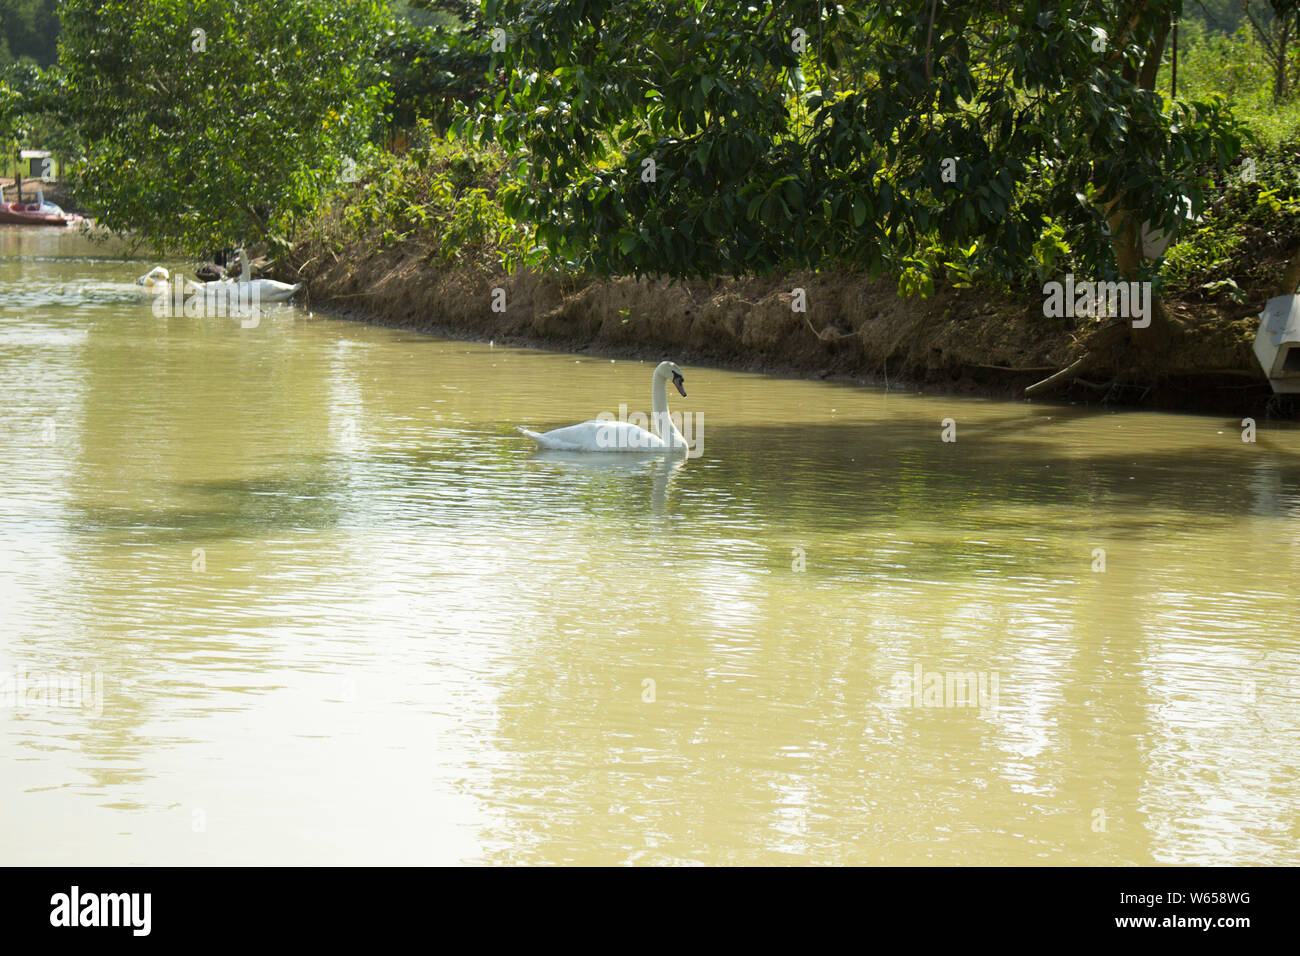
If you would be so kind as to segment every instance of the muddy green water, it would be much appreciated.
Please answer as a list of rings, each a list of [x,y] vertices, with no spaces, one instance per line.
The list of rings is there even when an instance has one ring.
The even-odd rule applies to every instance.
[[[421,863],[425,862],[1062,864],[1300,863],[1300,432],[1262,421],[1256,443],[1243,443],[1240,421],[922,396],[685,367],[688,398],[672,404],[703,422],[702,455],[682,461],[537,457],[514,426],[555,427],[628,407],[649,413],[651,364],[465,344],[279,309],[250,330],[231,319],[157,318],[131,283],[150,266],[58,230],[0,230],[0,863]],[[944,418],[955,420],[956,442],[940,440]]]

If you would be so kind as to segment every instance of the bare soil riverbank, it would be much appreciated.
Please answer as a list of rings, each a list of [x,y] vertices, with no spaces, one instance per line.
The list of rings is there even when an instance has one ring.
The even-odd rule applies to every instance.
[[[1098,328],[1088,320],[1044,318],[1042,299],[1001,296],[982,290],[940,288],[929,298],[899,298],[894,282],[856,274],[799,272],[774,277],[673,282],[647,279],[578,280],[527,273],[509,275],[431,263],[393,249],[339,255],[301,246],[275,271],[281,279],[306,281],[309,305],[342,317],[456,337],[620,357],[672,357],[684,363],[1013,399],[1022,397],[1026,387],[1083,356]],[[1261,293],[1240,304],[1221,306],[1190,298],[1166,300],[1173,335],[1156,360],[1136,355],[1126,341],[1099,353],[1085,374],[1049,396],[1050,400],[1243,415],[1294,417],[1291,399],[1274,397],[1250,350],[1265,296]],[[806,289],[807,312],[792,310],[792,292]]]

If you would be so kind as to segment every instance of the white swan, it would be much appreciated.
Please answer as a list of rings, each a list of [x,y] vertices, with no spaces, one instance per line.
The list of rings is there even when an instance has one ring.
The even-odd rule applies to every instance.
[[[285,301],[289,299],[302,287],[302,283],[290,284],[268,279],[253,279],[251,266],[245,250],[241,248],[238,253],[241,264],[241,272],[236,282],[241,285],[247,285],[252,287],[256,295],[256,301]]]
[[[241,274],[237,279],[224,279],[212,282],[198,283],[188,280],[187,291],[211,298],[229,299],[232,293],[241,301],[252,303],[287,301],[302,287],[302,283],[290,284],[268,279],[253,279],[251,267],[245,249],[240,249]]]
[[[666,384],[670,379],[681,395],[685,398],[684,378],[679,367],[670,360],[659,364],[654,371],[652,382],[652,423],[658,434],[627,421],[595,420],[539,433],[520,427],[519,431],[534,441],[539,449],[576,452],[642,452],[673,449],[688,450],[689,445],[669,415],[666,390]]]

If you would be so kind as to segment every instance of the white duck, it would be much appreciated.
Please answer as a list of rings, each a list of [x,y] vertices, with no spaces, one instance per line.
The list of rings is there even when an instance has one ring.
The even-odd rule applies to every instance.
[[[237,279],[224,279],[212,282],[196,283],[189,281],[189,291],[215,298],[227,298],[233,293],[238,296],[239,300],[253,303],[287,301],[302,287],[302,283],[290,284],[268,279],[253,279],[251,267],[245,250],[241,248],[238,252],[241,264],[241,273]]]
[[[533,440],[539,449],[575,452],[643,452],[676,449],[684,451],[690,447],[669,415],[665,383],[671,380],[681,395],[685,398],[684,378],[679,367],[671,361],[664,361],[655,368],[652,380],[652,423],[658,434],[627,421],[595,420],[539,433],[520,427],[519,431]]]

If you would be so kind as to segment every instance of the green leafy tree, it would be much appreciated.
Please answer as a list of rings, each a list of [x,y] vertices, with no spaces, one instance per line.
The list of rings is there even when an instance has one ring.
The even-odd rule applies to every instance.
[[[21,95],[4,76],[0,74],[0,148],[6,157],[19,137],[20,121]]]
[[[392,95],[385,113],[390,125],[400,129],[412,130],[420,119],[432,119],[441,130],[448,126],[457,106],[472,103],[485,92],[489,57],[485,33],[479,20],[477,6],[461,2],[435,2],[425,4],[413,12],[431,21],[425,24],[405,17],[397,21],[379,43],[378,55]]]
[[[10,169],[21,176],[23,172],[18,168],[17,149],[28,141],[41,126],[40,119],[44,108],[48,105],[42,73],[36,66],[25,64],[12,64],[0,71],[0,157],[0,168]],[[5,197],[10,200],[18,198],[11,194]]]
[[[1242,9],[1259,39],[1273,71],[1273,101],[1279,103],[1287,97],[1289,76],[1288,63],[1300,32],[1300,0],[1271,0],[1266,4],[1261,4],[1262,9],[1256,13],[1247,2],[1242,2]]]
[[[59,21],[56,7],[59,0],[0,0],[0,67],[16,61],[27,61],[39,66],[51,66],[57,61],[57,44],[59,32]]]
[[[245,241],[283,242],[295,218],[311,210],[324,188],[347,176],[367,146],[385,91],[376,74],[374,47],[389,20],[385,4],[369,0],[63,0],[61,52],[66,110],[86,143],[87,156],[78,186],[78,198],[111,229],[130,231],[157,246],[198,252]]]
[[[1051,229],[1062,228],[1079,266],[1098,276],[1147,272],[1139,250],[1142,223],[1174,228],[1187,195],[1198,212],[1211,174],[1240,151],[1240,131],[1215,102],[1169,106],[1153,88],[1166,37],[1182,4],[1149,0],[1078,0],[972,3],[906,0],[875,3],[790,0],[766,8],[691,0],[670,6],[648,0],[486,0],[484,23],[504,29],[509,39],[498,58],[510,82],[474,126],[518,153],[521,175],[506,200],[510,214],[529,220],[559,264],[605,273],[740,274],[788,267],[859,264],[916,276],[916,289],[930,283],[923,252],[935,242],[964,251],[965,267],[1020,276]]]

